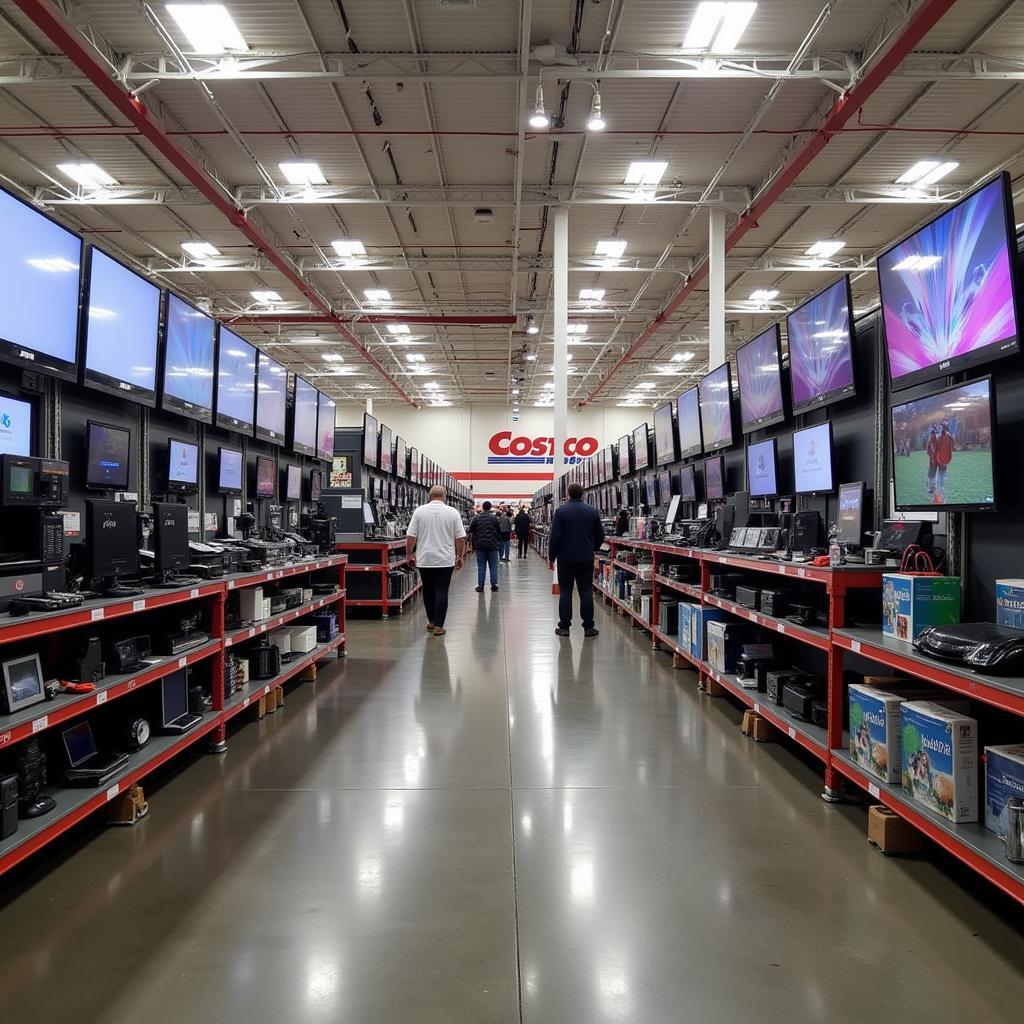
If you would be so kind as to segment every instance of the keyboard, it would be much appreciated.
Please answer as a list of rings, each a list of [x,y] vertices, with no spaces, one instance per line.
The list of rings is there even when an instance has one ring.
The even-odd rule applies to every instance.
[[[208,634],[202,631],[191,630],[167,637],[166,651],[168,655],[178,655],[192,648],[207,642],[210,638]]]
[[[31,612],[44,612],[64,610],[77,607],[83,604],[84,599],[80,593],[51,592],[44,595],[18,597],[11,600],[9,607],[9,614],[13,616],[27,615]]]

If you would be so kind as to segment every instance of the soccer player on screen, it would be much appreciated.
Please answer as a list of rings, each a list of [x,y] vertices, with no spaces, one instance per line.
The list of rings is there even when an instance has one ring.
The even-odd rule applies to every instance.
[[[930,499],[934,500],[936,488],[936,478],[938,467],[938,463],[936,458],[936,454],[938,447],[938,434],[935,426],[933,424],[925,449],[925,451],[928,456],[927,491]]]
[[[935,492],[934,503],[945,503],[945,484],[947,472],[953,456],[954,448],[954,440],[949,428],[949,423],[944,421],[941,426],[941,432],[938,436],[934,458],[936,463]]]

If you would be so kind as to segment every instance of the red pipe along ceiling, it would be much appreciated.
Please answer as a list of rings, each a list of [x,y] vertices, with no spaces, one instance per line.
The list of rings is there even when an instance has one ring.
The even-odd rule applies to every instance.
[[[461,325],[474,326],[514,325],[518,318],[510,315],[488,315],[470,316],[448,315],[411,315],[363,314],[351,318],[349,322],[375,324]],[[310,325],[335,323],[335,317],[304,314],[272,314],[267,316],[241,316],[230,318],[230,322],[235,325],[278,325],[301,324]]]
[[[954,4],[957,0],[925,0],[908,20],[890,47],[854,88],[839,98],[811,137],[786,163],[749,210],[744,213],[725,240],[725,253],[730,252],[750,231],[758,226],[758,219],[770,209],[785,190],[797,180],[813,160],[888,78],[892,72]],[[708,277],[709,265],[707,261],[696,268],[680,289],[669,300],[661,312],[644,329],[585,400],[580,403],[581,407],[591,402],[605,390],[614,376],[651,337],[661,328],[680,305]]]
[[[325,321],[358,350],[365,360],[380,373],[403,399],[414,408],[418,406],[381,364],[347,328],[342,320],[333,313],[330,306],[305,280],[290,261],[234,203],[215,180],[171,139],[142,102],[125,91],[83,45],[72,29],[41,0],[14,0],[18,7],[35,26],[52,41],[100,92],[177,171],[203,195],[205,199],[237,229],[325,316]]]

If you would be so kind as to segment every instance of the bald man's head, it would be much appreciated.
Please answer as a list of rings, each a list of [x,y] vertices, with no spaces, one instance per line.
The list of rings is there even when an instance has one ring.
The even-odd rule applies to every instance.
[[[446,496],[446,492],[444,487],[436,485],[431,488],[429,494],[430,500],[444,500]]]

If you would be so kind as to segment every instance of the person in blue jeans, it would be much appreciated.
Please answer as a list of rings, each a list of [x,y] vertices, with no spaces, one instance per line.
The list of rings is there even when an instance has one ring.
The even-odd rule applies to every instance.
[[[583,488],[577,481],[567,487],[568,500],[555,511],[552,521],[549,539],[549,559],[552,570],[556,565],[559,590],[559,623],[554,632],[559,636],[569,636],[572,619],[572,596],[574,588],[578,591],[580,600],[580,614],[585,637],[591,638],[599,635],[594,623],[593,579],[595,553],[604,544],[605,536],[600,517],[594,507],[582,501]]]
[[[468,533],[476,553],[478,576],[476,592],[482,593],[484,589],[485,576],[489,568],[491,591],[499,590],[497,580],[499,553],[501,538],[498,517],[492,513],[492,504],[485,500],[482,512],[475,516],[468,527]]]

